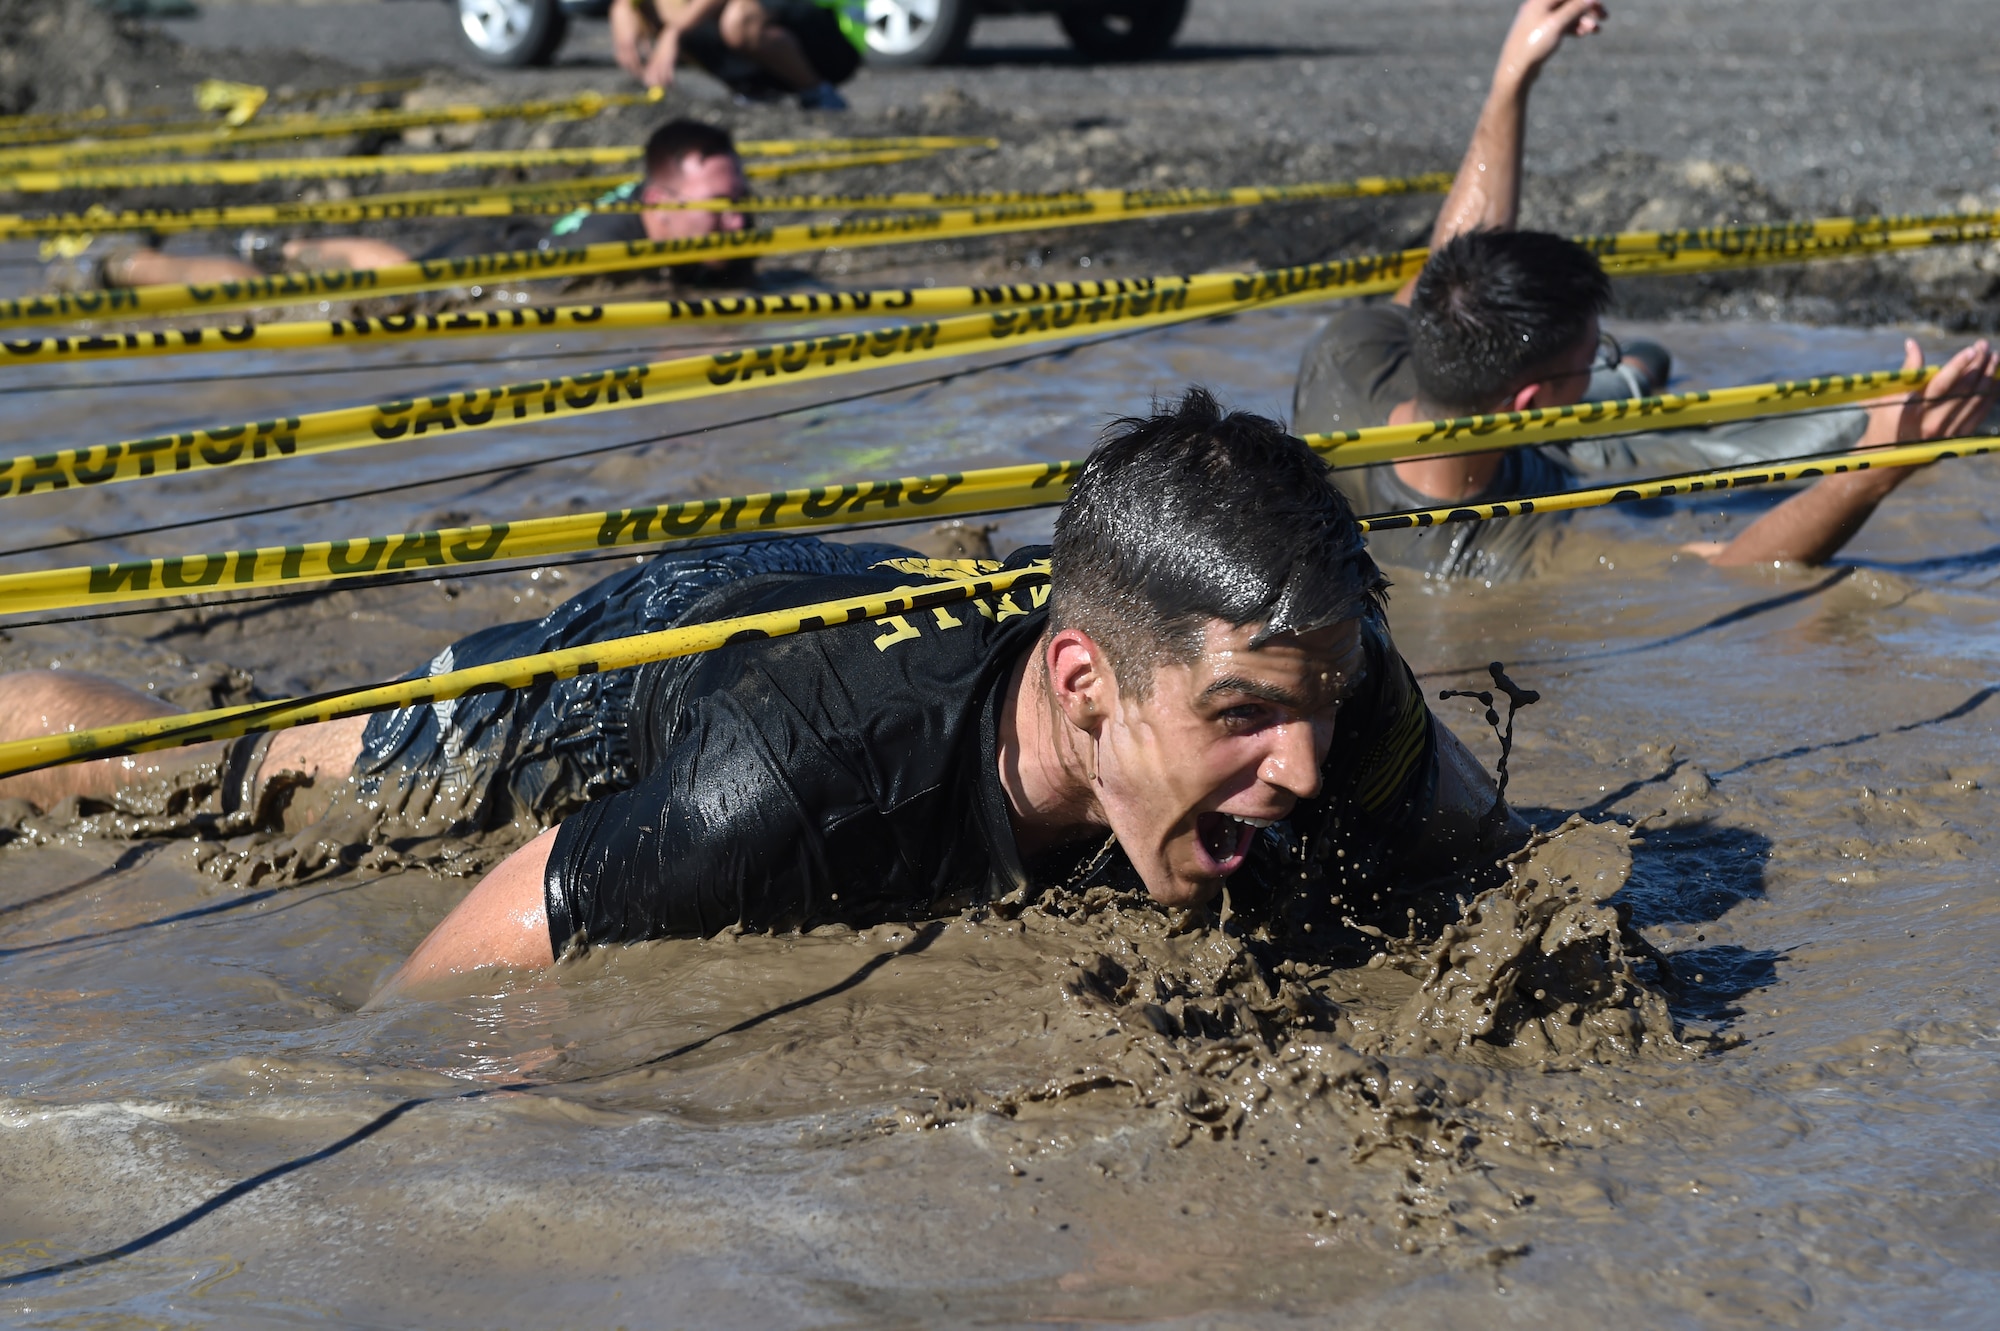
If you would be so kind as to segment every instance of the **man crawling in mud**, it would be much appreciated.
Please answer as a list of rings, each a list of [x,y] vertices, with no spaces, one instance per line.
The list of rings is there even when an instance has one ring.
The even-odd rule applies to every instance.
[[[1431,255],[1421,273],[1386,303],[1356,305],[1335,316],[1303,354],[1294,396],[1293,428],[1316,433],[1658,394],[1668,382],[1672,356],[1659,344],[1635,341],[1623,348],[1599,327],[1612,287],[1596,257],[1566,237],[1517,229],[1526,113],[1531,86],[1568,35],[1591,35],[1607,18],[1600,0],[1524,0],[1505,40],[1485,105],[1430,239]],[[1897,394],[1863,406],[1720,425],[1403,461],[1338,472],[1338,483],[1364,513],[1502,501],[1639,476],[1728,467],[1911,440],[1958,437],[1980,430],[2000,391],[1993,376],[2000,359],[1983,339],[1955,355],[1919,394]],[[1860,530],[1878,505],[1913,473],[1905,466],[1829,476],[1784,502],[1726,542],[1701,542],[1684,548],[1719,565],[1827,561]],[[1567,513],[1383,532],[1370,543],[1377,558],[1437,578],[1511,578],[1534,572]],[[1921,350],[1910,340],[1904,367],[1922,366]]]
[[[272,249],[256,233],[245,233],[241,257],[169,254],[147,245],[107,251],[81,276],[52,269],[52,280],[116,288],[167,284],[200,284],[261,279],[267,270],[292,271],[339,269],[370,271],[420,260],[438,261],[479,255],[596,244],[678,240],[747,229],[748,215],[735,210],[661,207],[636,211],[599,211],[611,205],[689,203],[747,199],[749,190],[733,138],[727,130],[698,120],[676,119],[654,130],[645,144],[643,177],[553,221],[526,215],[463,222],[430,247],[417,251],[374,237],[346,235],[299,237]],[[673,271],[684,276],[729,283],[747,281],[752,260],[683,265]]]
[[[488,966],[543,967],[578,945],[923,917],[1040,886],[1126,873],[1163,907],[1199,907],[1221,892],[1335,882],[1375,864],[1400,882],[1483,868],[1519,831],[1478,763],[1432,715],[1388,634],[1380,575],[1349,507],[1309,449],[1266,418],[1223,411],[1197,388],[1173,408],[1111,426],[1058,515],[1053,547],[1018,550],[1004,566],[1048,556],[1051,584],[923,613],[732,645],[691,658],[234,741],[197,757],[219,769],[225,796],[252,808],[303,774],[323,799],[385,803],[432,797],[463,827],[546,826],[481,880],[390,980],[391,992]],[[791,538],[670,552],[600,583],[538,621],[489,628],[441,651],[426,672],[898,587],[967,571],[892,547]],[[0,676],[0,738],[19,738],[167,713],[165,705],[111,681],[65,671]],[[45,770],[0,782],[0,792],[41,806],[161,775],[189,758],[153,755]]]

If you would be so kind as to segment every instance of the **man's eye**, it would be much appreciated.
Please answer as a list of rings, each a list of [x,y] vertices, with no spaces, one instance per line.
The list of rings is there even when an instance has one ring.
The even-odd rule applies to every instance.
[[[1242,728],[1257,725],[1265,719],[1266,709],[1258,704],[1242,704],[1226,709],[1219,716],[1225,723],[1235,727]]]

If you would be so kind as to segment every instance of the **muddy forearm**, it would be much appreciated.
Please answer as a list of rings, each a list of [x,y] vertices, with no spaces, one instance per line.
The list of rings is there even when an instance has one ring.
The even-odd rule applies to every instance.
[[[438,984],[472,971],[500,967],[543,970],[555,962],[544,905],[544,876],[560,825],[547,829],[491,870],[431,933],[371,999],[372,1003]]]
[[[1725,567],[1784,561],[1815,565],[1831,559],[1865,524],[1882,500],[1907,478],[1911,468],[1885,468],[1828,477],[1764,515],[1711,557],[1711,563]]]
[[[1469,145],[1433,231],[1430,244],[1434,248],[1467,231],[1479,228],[1511,229],[1517,221],[1527,105],[1532,79],[1515,75],[1503,68],[1496,76]]]
[[[1528,93],[1533,78],[1511,74],[1505,66],[1497,72],[1472,137],[1431,234],[1430,247],[1436,249],[1461,233],[1480,228],[1512,229],[1517,219]],[[1414,277],[1394,295],[1394,303],[1409,305],[1417,285]]]

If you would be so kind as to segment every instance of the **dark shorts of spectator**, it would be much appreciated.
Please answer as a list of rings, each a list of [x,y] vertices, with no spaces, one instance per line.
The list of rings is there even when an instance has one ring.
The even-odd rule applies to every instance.
[[[839,85],[851,78],[861,64],[861,56],[842,31],[834,12],[809,0],[759,0],[768,20],[788,30],[800,45],[810,65],[824,83]],[[683,34],[680,47],[685,54],[738,95],[754,99],[775,97],[791,90],[776,81],[760,64],[724,44],[718,22],[713,19]]]

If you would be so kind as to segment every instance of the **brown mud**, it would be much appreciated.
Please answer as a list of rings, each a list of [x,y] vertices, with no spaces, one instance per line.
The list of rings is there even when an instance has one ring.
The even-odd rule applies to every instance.
[[[595,952],[543,977],[487,977],[460,995],[368,1010],[373,987],[526,828],[472,838],[359,808],[358,822],[164,836],[187,813],[141,792],[116,806],[0,817],[0,959],[10,992],[0,1142],[2,1278],[138,1238],[265,1169],[307,1162],[126,1259],[13,1293],[38,1316],[123,1315],[161,1300],[188,1317],[490,1322],[502,1306],[569,1323],[660,1324],[725,1307],[741,1322],[1101,1319],[1275,1322],[1312,1314],[1436,1323],[1508,1306],[1560,1327],[1622,1317],[1719,1325],[1830,1324],[1829,1304],[1870,1307],[1881,1325],[1920,1325],[1998,1270],[1979,1216],[1999,1015],[1981,978],[1991,959],[1991,592],[1981,511],[2000,494],[1977,465],[1919,475],[1869,529],[1850,569],[1723,575],[1674,561],[1671,544],[1745,520],[1754,497],[1664,514],[1610,512],[1574,526],[1544,580],[1496,589],[1400,582],[1391,604],[1399,643],[1433,688],[1477,687],[1493,658],[1545,696],[1517,727],[1515,799],[1554,838],[1411,929],[1397,900],[1307,947],[1231,917],[1174,917],[1111,891],[1054,896],[1010,913],[782,938],[731,937]],[[196,706],[392,677],[473,628],[546,610],[597,574],[585,565],[5,632],[0,665],[97,669]],[[918,463],[1004,429],[1023,383],[997,374],[799,427],[734,429],[617,468],[422,501],[479,510],[609,502],[639,480],[669,490],[757,480],[762,466],[832,470]],[[1094,350],[1033,372],[1038,433],[982,442],[1070,456],[1103,417],[1197,374],[1251,402],[1282,395],[1311,317],[1270,315]],[[1668,336],[1695,382],[1857,364],[1893,355],[1898,335],[1647,329]],[[242,507],[319,479],[271,472],[143,497],[150,517]],[[22,513],[18,536],[115,519],[128,500],[106,492]],[[1496,755],[1470,704],[1435,704],[1490,764]],[[384,499],[342,522],[396,526]],[[868,464],[886,434],[909,450]]]
[[[1398,579],[1391,610],[1399,644],[1431,689],[1476,686],[1493,658],[1545,698],[1520,721],[1513,793],[1546,836],[1501,871],[1415,905],[1384,901],[1306,942],[1225,914],[1177,916],[1104,888],[942,921],[601,949],[540,976],[483,975],[458,994],[371,1009],[374,987],[527,827],[465,837],[440,822],[454,805],[341,809],[313,825],[223,816],[212,770],[99,805],[0,810],[0,1281],[140,1241],[116,1261],[0,1289],[22,1324],[928,1324],[1394,1325],[1971,1326],[2000,1293],[1995,1118],[1994,677],[2000,658],[1990,467],[1959,462],[1915,477],[1835,569],[1717,572],[1673,556],[1674,542],[1726,533],[1768,501],[1754,494],[1580,518],[1540,581],[1493,588]],[[92,546],[30,553],[21,566],[193,549],[207,534],[119,535],[145,521],[219,517],[235,543],[408,528],[829,477],[1079,455],[1102,420],[1199,378],[1241,404],[1281,415],[1312,311],[1211,324],[834,409],[793,392],[794,416],[745,426],[697,406],[634,416],[631,430],[711,428],[620,456],[563,462],[563,451],[624,435],[599,425],[479,446],[519,472],[254,518],[242,511],[469,466],[459,452],[347,458],[56,496],[9,514],[10,546],[97,535]],[[95,669],[196,708],[393,677],[473,629],[546,611],[602,571],[589,564],[0,631],[0,668]],[[1252,183],[1451,165],[1386,143],[1368,154],[1237,131],[1171,138],[1139,117],[1092,126],[974,91],[839,121],[836,132],[994,132],[1001,149],[798,183],[844,189]],[[1434,200],[1290,208],[964,245],[844,252],[770,265],[769,281],[845,282],[1137,273],[1326,257],[1411,243]],[[130,384],[159,366],[98,370],[89,394],[14,397],[16,441],[86,443],[177,422],[417,390],[449,377],[398,350],[396,360],[277,359],[222,387]],[[1834,265],[1625,289],[1629,312],[1816,319],[1914,317],[1987,327],[1982,257]],[[1529,216],[1580,229],[1798,216],[1800,205],[1734,167],[1629,153],[1605,158],[1589,190],[1531,182]],[[1629,328],[1668,340],[1692,385],[1894,364],[1902,331],[1717,323]],[[652,116],[624,113],[581,125],[482,127],[477,146],[636,140]],[[538,93],[435,72],[426,96],[508,98]],[[744,134],[797,132],[793,112],[724,108]],[[1496,751],[1462,700],[1434,706],[1490,764]],[[303,87],[350,77],[333,66],[259,60]],[[90,7],[23,7],[35,22],[99,23]],[[17,109],[56,106],[53,82],[8,93]],[[1002,546],[1046,533],[1033,514],[990,534]]]

